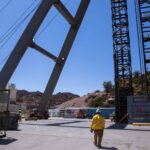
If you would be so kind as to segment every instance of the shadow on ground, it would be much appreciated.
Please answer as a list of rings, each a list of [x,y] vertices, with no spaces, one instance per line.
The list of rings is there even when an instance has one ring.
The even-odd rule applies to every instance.
[[[118,150],[118,148],[114,147],[107,147],[103,146],[99,147],[96,145],[95,145],[98,149],[111,150]]]
[[[146,129],[132,128],[126,128],[128,124],[115,124],[111,125],[105,128],[107,129],[111,129],[124,130],[137,131],[146,131],[144,132],[150,131],[150,129]]]
[[[10,137],[6,137],[8,138],[4,138],[0,139],[0,145],[7,145],[12,143],[13,142],[17,141],[18,140]]]
[[[64,127],[77,128],[88,128],[90,127],[78,126],[74,125],[70,125],[70,124],[74,124],[79,123],[84,121],[67,121],[69,122],[65,122],[53,123],[46,124],[34,123],[21,123],[19,124],[28,125],[32,125],[45,126],[51,126]]]
[[[117,148],[113,147],[102,147],[98,149],[112,150],[119,150]]]
[[[33,123],[29,122],[28,124],[28,122],[24,123],[19,123],[25,125],[30,125],[45,126],[51,126],[60,127],[75,128],[85,128],[90,129],[90,123],[89,126],[82,126],[77,124],[82,122],[84,121],[75,120],[77,121],[58,122],[59,123],[48,123],[48,124],[46,123],[42,124],[44,123],[40,123],[36,122],[38,123]],[[150,129],[146,129],[132,128],[126,128],[128,124],[112,124],[109,126],[105,127],[105,130],[109,129],[114,130],[112,129],[117,130],[123,130],[138,131],[146,131],[144,132],[150,131]]]
[[[113,124],[109,126],[108,125],[107,129],[120,129],[121,130],[126,128],[127,124]]]

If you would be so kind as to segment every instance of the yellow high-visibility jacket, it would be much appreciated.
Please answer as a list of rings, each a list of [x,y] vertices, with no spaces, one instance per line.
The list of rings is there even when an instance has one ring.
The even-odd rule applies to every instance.
[[[91,128],[94,130],[98,130],[102,129],[103,130],[105,126],[105,121],[103,117],[99,114],[95,114],[97,115],[94,115],[92,119]]]

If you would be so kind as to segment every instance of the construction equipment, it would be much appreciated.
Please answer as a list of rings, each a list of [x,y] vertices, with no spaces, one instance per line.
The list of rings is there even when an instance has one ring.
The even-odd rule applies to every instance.
[[[25,117],[25,120],[33,120],[44,119],[48,119],[49,118],[49,114],[47,110],[43,111],[45,112],[40,112],[39,110],[35,108],[36,109],[32,109],[29,113],[26,119]]]

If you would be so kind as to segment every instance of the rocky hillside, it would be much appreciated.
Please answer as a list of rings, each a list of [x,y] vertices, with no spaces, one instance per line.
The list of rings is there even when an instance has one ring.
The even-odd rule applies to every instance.
[[[89,97],[87,96],[81,96],[83,97],[78,97],[71,100],[65,102],[57,106],[56,107],[60,109],[63,109],[67,107],[87,107],[88,106],[88,102],[87,104],[86,99]]]
[[[107,93],[103,92],[102,92],[96,91],[98,92],[88,93],[87,95],[81,96],[81,97],[75,94],[68,92],[64,92],[62,93],[60,92],[52,96],[52,98],[49,102],[50,109],[51,108],[56,108],[63,109],[66,107],[89,107],[87,106],[94,107],[100,107],[98,106],[105,107],[109,107],[114,105],[114,97]],[[31,107],[38,106],[39,102],[40,101],[42,97],[42,93],[38,91],[34,92],[31,92],[23,90],[18,90],[17,93],[17,102],[24,103]]]
[[[65,102],[59,105],[57,105],[57,108],[62,109],[66,108],[67,107],[90,107],[88,106],[93,107],[109,107],[114,106],[114,99],[115,101],[114,97],[107,93],[103,92],[93,92],[95,93],[90,93],[84,96],[75,98],[71,100]]]
[[[30,92],[25,90],[18,90],[17,93],[17,102],[29,104],[34,105],[38,105],[39,101],[41,100],[42,96],[43,93],[42,93],[38,91],[34,92]],[[52,99],[50,101],[50,105],[52,106],[59,105],[65,102],[74,98],[80,97],[78,95],[68,92],[64,92],[62,93],[60,92],[52,96]]]

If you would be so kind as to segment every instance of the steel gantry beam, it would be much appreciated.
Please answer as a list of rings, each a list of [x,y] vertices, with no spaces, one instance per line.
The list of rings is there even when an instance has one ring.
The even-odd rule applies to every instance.
[[[132,85],[132,77],[131,60],[130,43],[129,32],[128,21],[127,4],[127,0],[111,0],[112,16],[113,39],[114,57],[114,69],[115,75],[115,87],[116,107],[116,122],[125,123],[127,123],[127,116],[126,118],[127,110],[127,96],[129,96],[133,94]]]
[[[150,94],[150,0],[137,0],[136,2],[135,0],[137,20],[137,25],[139,30],[138,31],[139,40],[141,48],[141,60],[143,61],[142,64],[144,76],[144,93],[148,95]]]
[[[39,52],[50,58],[54,61],[55,61],[55,65],[47,85],[45,90],[41,102],[40,100],[39,109],[41,111],[45,111],[46,108],[49,101],[50,100],[58,80],[63,68],[68,56],[76,36],[83,19],[89,4],[90,0],[81,0],[80,4],[77,10],[75,17],[71,15],[71,14],[63,4],[60,0],[42,0],[41,4],[40,5],[27,26],[21,37],[16,45],[7,61],[2,69],[0,73],[0,89],[5,89],[5,88],[18,65],[20,61],[25,53],[28,47],[31,47],[35,49]],[[33,41],[35,35],[47,14],[53,5],[68,22],[70,25],[70,29],[58,57],[55,56],[41,47]]]

